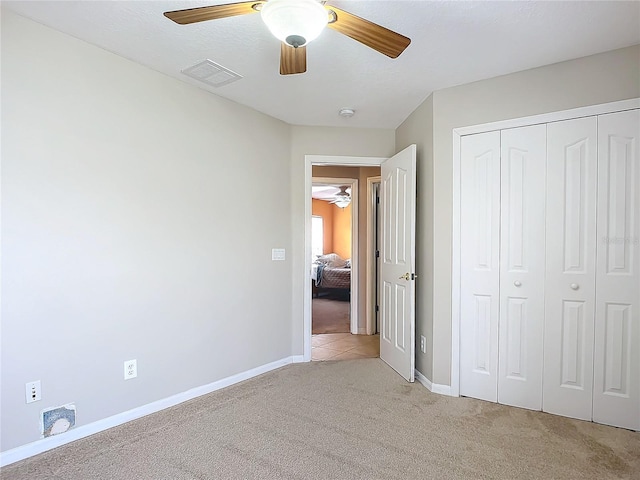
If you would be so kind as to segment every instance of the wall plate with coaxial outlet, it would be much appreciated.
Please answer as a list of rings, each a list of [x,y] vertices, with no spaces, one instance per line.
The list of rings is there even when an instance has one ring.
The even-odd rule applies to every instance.
[[[41,380],[29,382],[25,384],[25,393],[26,403],[30,403],[41,400]]]
[[[131,379],[137,377],[137,361],[136,359],[132,359],[124,362],[124,379],[126,380]]]

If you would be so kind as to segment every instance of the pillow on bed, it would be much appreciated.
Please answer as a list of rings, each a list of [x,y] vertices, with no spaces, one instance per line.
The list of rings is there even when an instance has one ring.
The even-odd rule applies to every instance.
[[[347,259],[344,264],[344,267],[342,268],[351,268],[351,259]]]
[[[316,262],[324,265],[331,268],[342,268],[345,264],[345,260],[338,255],[334,253],[330,253],[325,255],[319,256]]]

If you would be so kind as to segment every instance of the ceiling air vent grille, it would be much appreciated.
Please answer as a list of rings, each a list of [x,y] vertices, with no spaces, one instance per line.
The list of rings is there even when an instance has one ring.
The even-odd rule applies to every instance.
[[[242,78],[242,76],[208,59],[181,71],[183,74],[214,87],[218,87],[229,84]]]

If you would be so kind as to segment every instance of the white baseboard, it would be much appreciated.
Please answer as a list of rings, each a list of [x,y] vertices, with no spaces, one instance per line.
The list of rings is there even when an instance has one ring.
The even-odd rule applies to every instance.
[[[92,423],[74,428],[63,434],[46,438],[18,447],[0,453],[0,467],[19,461],[94,434],[153,413],[157,412],[195,398],[243,381],[289,364],[303,361],[303,356],[294,356],[281,359],[225,378],[209,384],[194,388],[189,390],[112,416]]]
[[[367,328],[365,327],[361,327],[363,328],[358,328],[358,334],[361,335],[367,335]]]
[[[436,384],[432,383],[429,379],[416,369],[415,372],[415,379],[424,386],[431,392],[434,393],[448,396],[452,396],[451,386],[447,385]]]
[[[305,360],[304,355],[295,355],[291,357],[292,359],[292,363],[305,363]]]

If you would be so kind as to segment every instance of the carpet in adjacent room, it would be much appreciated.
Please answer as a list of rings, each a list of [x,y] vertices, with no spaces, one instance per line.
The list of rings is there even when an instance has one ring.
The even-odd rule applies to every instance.
[[[346,333],[350,332],[350,302],[347,300],[338,299],[331,297],[312,298],[312,334],[342,333]]]

